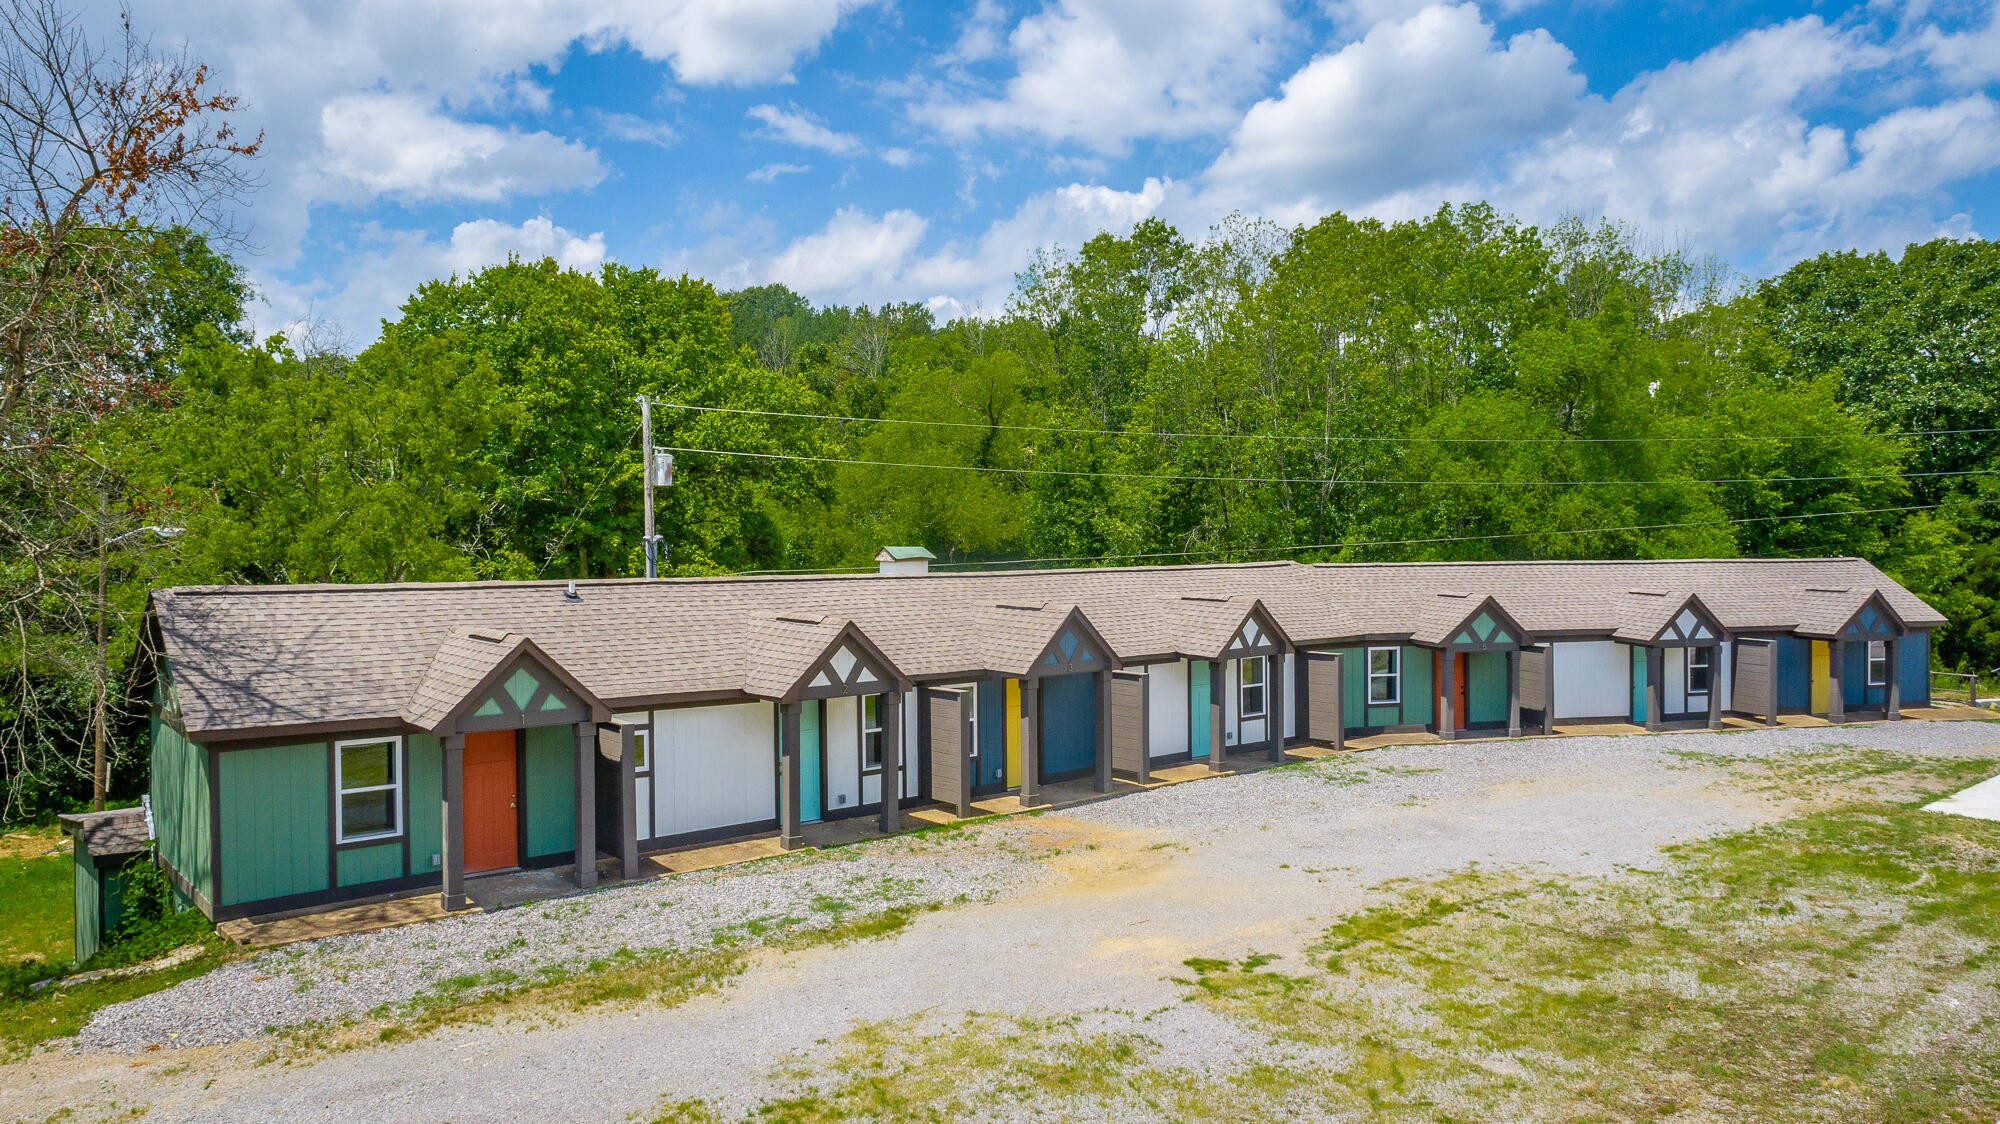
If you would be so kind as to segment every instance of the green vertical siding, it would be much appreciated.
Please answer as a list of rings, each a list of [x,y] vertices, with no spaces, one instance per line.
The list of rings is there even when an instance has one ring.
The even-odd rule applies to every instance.
[[[151,797],[158,851],[166,863],[211,903],[217,899],[211,845],[209,757],[205,748],[192,742],[156,715],[151,722]]]
[[[227,751],[220,755],[220,826],[222,890],[220,904],[233,905],[328,889],[330,822],[328,747],[321,743]]]
[[[434,736],[418,734],[409,736],[406,743],[406,766],[408,781],[408,828],[410,839],[409,875],[441,872],[441,864],[433,865],[430,856],[442,853],[442,752],[440,744]]]
[[[1408,724],[1428,724],[1433,721],[1434,701],[1433,650],[1425,648],[1406,646],[1402,648],[1403,679],[1402,686],[1402,722]]]
[[[573,851],[575,846],[574,769],[574,726],[560,725],[528,729],[526,735],[525,789],[522,795],[526,802],[526,857],[535,858]]]
[[[1508,720],[1507,689],[1507,652],[1473,652],[1467,654],[1467,721],[1473,723],[1503,723]]]
[[[403,844],[398,840],[372,846],[342,850],[336,855],[338,884],[342,887],[397,878],[404,873]]]
[[[1346,648],[1340,650],[1342,655],[1342,686],[1343,692],[1342,723],[1345,728],[1354,729],[1368,725],[1366,702],[1366,648]]]
[[[79,849],[73,856],[73,900],[74,958],[79,965],[89,960],[101,947],[103,933],[100,881],[92,859],[85,850]]]

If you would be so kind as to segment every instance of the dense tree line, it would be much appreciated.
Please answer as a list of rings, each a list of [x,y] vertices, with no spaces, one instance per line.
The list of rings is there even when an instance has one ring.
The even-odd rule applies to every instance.
[[[116,525],[181,527],[178,538],[120,546],[109,563],[113,663],[129,658],[145,589],[164,583],[425,580],[633,575],[642,571],[636,396],[656,398],[655,443],[678,449],[679,480],[659,498],[672,573],[864,566],[884,543],[922,543],[958,565],[1050,558],[1073,563],[1255,559],[1446,559],[1858,554],[1873,558],[1956,618],[1937,648],[1947,666],[2000,664],[1994,477],[2000,445],[1988,430],[1995,421],[2000,252],[1991,242],[1936,241],[1891,255],[1827,254],[1754,286],[1609,225],[1527,226],[1476,205],[1398,224],[1333,215],[1293,231],[1236,219],[1196,240],[1157,220],[1027,259],[1005,314],[939,324],[923,306],[818,307],[778,285],[721,293],[702,280],[611,264],[592,274],[524,260],[422,285],[370,347],[348,356],[241,336],[242,275],[200,238],[178,230],[152,241],[142,332],[157,387],[92,417],[85,438],[118,480]],[[5,651],[17,692],[81,700],[87,660],[47,657],[87,646],[87,621],[69,619]],[[9,787],[8,816],[33,815],[89,792],[75,775]],[[32,712],[46,739],[79,739],[88,723],[73,705]],[[136,723],[121,740],[120,788],[138,785]]]

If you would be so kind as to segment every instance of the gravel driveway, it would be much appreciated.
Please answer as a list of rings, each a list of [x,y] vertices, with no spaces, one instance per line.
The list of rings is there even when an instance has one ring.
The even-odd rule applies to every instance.
[[[1142,1012],[1165,1057],[1196,1069],[1236,1055],[1227,1031],[1168,982],[1188,957],[1291,953],[1330,922],[1374,901],[1383,883],[1485,865],[1588,874],[1658,864],[1661,845],[1768,822],[1795,805],[1746,781],[1718,758],[1777,758],[1845,746],[1910,754],[2000,756],[1992,724],[1908,721],[1891,726],[1585,738],[1391,748],[1317,764],[1179,785],[1041,817],[666,880],[503,912],[292,946],[98,1014],[73,1052],[52,1051],[0,1075],[0,1087],[38,1088],[19,1113],[45,1113],[67,1102],[149,1106],[149,1120],[531,1117],[619,1119],[677,1097],[704,1097],[739,1109],[777,1091],[769,1076],[777,1063],[809,1056],[859,1021],[991,1011],[1038,1015]],[[892,939],[818,948],[761,960],[722,991],[673,1008],[613,1007],[531,1028],[509,1023],[452,1027],[417,1040],[305,1059],[277,1071],[241,1065],[256,1047],[147,1054],[152,1066],[89,1053],[242,1039],[274,1026],[351,1017],[497,963],[523,974],[620,949],[700,946],[759,917],[819,923],[813,903],[838,898],[852,912],[964,898],[969,904],[924,916]]]

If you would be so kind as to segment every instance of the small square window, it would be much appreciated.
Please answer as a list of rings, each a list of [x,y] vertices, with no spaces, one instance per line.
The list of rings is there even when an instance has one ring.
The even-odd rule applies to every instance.
[[[1710,693],[1712,678],[1712,648],[1687,648],[1687,695],[1706,695]]]
[[[642,726],[634,732],[634,765],[635,773],[646,774],[650,772],[650,727]]]
[[[1867,685],[1872,687],[1888,685],[1888,665],[1886,641],[1869,641],[1867,652]]]
[[[1265,682],[1267,657],[1257,656],[1243,659],[1239,664],[1239,719],[1262,718],[1266,713],[1266,689]]]

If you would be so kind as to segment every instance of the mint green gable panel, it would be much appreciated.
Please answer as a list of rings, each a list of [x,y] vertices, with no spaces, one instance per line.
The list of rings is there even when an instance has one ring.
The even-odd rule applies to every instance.
[[[236,905],[328,889],[331,826],[327,747],[323,742],[222,752],[219,756],[222,905]]]
[[[78,850],[73,855],[73,956],[78,965],[88,961],[101,947],[103,935],[102,924],[101,883],[93,862],[86,850]]]
[[[155,716],[151,723],[151,796],[158,850],[165,862],[212,904],[216,891],[212,862],[209,759],[207,750]]]
[[[1364,648],[1346,648],[1342,650],[1343,726],[1349,729],[1356,729],[1369,725],[1369,720],[1365,703],[1366,681],[1366,652]]]
[[[566,724],[526,730],[525,789],[523,795],[526,801],[526,856],[534,858],[572,851],[575,845],[574,770],[575,726]]]
[[[101,873],[101,906],[102,930],[107,940],[114,934],[125,917],[127,891],[137,865],[147,860],[141,855],[117,866],[104,869]]]
[[[1209,663],[1198,660],[1189,662],[1189,713],[1191,758],[1204,759],[1210,755],[1213,732],[1210,712],[1211,698],[1211,680]]]
[[[339,886],[345,887],[364,883],[394,879],[402,876],[404,870],[403,845],[399,840],[377,845],[340,851],[336,858]]]
[[[1505,722],[1508,718],[1507,695],[1507,652],[1472,652],[1467,654],[1468,697],[1467,702],[1467,721],[1473,723]]]
[[[410,837],[409,875],[441,872],[441,863],[433,866],[431,856],[442,852],[442,751],[438,740],[431,735],[416,734],[408,737],[406,743],[406,768],[408,780],[408,829]]]
[[[1428,724],[1433,720],[1434,701],[1433,651],[1425,648],[1406,646],[1402,649],[1403,678],[1402,687],[1402,722],[1408,724]]]

